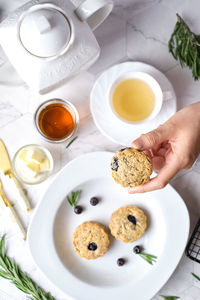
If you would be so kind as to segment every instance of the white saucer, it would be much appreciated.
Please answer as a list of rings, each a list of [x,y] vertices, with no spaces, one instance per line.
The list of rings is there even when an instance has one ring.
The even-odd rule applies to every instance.
[[[90,101],[90,106],[92,115],[95,123],[98,129],[108,138],[114,142],[125,146],[129,146],[133,140],[140,136],[143,133],[145,133],[154,129],[171,117],[176,111],[176,97],[175,92],[172,85],[165,75],[154,67],[150,65],[139,62],[126,62],[114,66],[108,69],[100,75],[101,76],[97,79],[91,92]],[[120,76],[125,73],[129,72],[132,71],[136,71],[145,72],[151,75],[157,80],[161,87],[162,91],[171,91],[173,97],[166,101],[164,101],[162,108],[158,116],[154,119],[143,124],[126,124],[116,118],[111,112],[108,107],[108,100],[107,95],[110,84]]]

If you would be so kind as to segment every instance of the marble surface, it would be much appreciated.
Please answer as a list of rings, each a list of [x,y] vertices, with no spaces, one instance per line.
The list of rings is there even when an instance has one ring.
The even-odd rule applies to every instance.
[[[25,144],[32,143],[37,143],[47,146],[52,153],[55,161],[55,172],[46,182],[36,186],[26,186],[30,198],[34,209],[40,200],[45,190],[51,182],[56,172],[72,159],[83,153],[99,150],[115,151],[119,146],[110,141],[101,134],[94,125],[89,108],[89,94],[95,80],[100,73],[108,67],[116,63],[129,60],[140,61],[151,64],[159,69],[166,75],[173,85],[177,95],[177,104],[178,110],[188,104],[200,101],[200,85],[198,81],[194,81],[189,70],[181,68],[168,52],[167,43],[171,32],[176,21],[176,11],[183,16],[194,31],[200,32],[200,20],[199,16],[200,4],[198,0],[122,0],[114,0],[115,6],[113,11],[109,18],[94,32],[101,47],[101,54],[99,59],[88,71],[81,74],[57,90],[43,96],[34,93],[20,80],[14,70],[7,65],[7,71],[3,73],[0,67],[0,138],[3,139],[12,158],[18,148]],[[52,144],[44,142],[34,129],[33,122],[33,113],[40,102],[53,97],[60,97],[64,99],[70,99],[77,107],[80,114],[80,125],[78,133],[79,139],[67,151],[64,144]],[[4,213],[0,210],[0,234],[6,233],[9,255],[15,258],[21,267],[46,290],[51,292],[56,299],[63,300],[70,299],[52,285],[34,264],[26,244],[19,239],[12,227],[6,220]],[[200,300],[200,283],[192,277],[190,273],[194,272],[200,276],[200,265],[192,261],[184,255],[170,279],[153,299],[158,300],[162,298],[158,295],[175,295],[184,300]],[[197,162],[190,171],[181,172],[170,182],[183,198],[189,210],[192,230],[200,214],[200,163]],[[28,298],[5,279],[0,279],[0,300],[24,300]],[[23,0],[9,1],[5,0],[0,0],[0,21],[11,11],[27,1]],[[16,191],[1,175],[7,195],[15,202],[19,196]],[[20,212],[26,226],[28,226],[35,209],[28,215]],[[5,60],[5,56],[0,49],[0,65]],[[77,4],[81,0],[73,0]],[[17,203],[15,207],[19,210]]]

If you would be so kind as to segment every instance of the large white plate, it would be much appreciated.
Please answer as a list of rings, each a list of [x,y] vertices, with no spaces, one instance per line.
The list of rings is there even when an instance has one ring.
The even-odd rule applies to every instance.
[[[110,174],[110,162],[113,154],[108,152],[95,152],[80,156],[65,166],[48,189],[37,209],[28,232],[28,241],[33,258],[40,269],[58,288],[75,299],[86,300],[94,299],[99,300],[105,299],[116,300],[126,299],[149,300],[163,285],[168,279],[178,264],[184,250],[188,236],[189,228],[189,218],[187,209],[183,201],[176,191],[169,185],[162,190],[139,195],[131,195],[123,188],[114,182]],[[102,257],[95,260],[87,261],[74,252],[72,244],[72,235],[76,227],[81,223],[88,220],[98,221],[107,226],[112,212],[118,208],[127,204],[136,205],[144,210],[148,218],[148,229],[140,240],[129,244],[125,244],[111,237],[111,244],[107,253]],[[84,207],[84,213],[76,215],[66,200],[66,195],[77,188],[82,190],[79,204]],[[139,256],[134,254],[132,250],[136,244],[142,245],[146,252],[157,256],[158,260],[152,267]],[[94,207],[90,205],[89,201],[92,196],[100,197],[100,203]],[[128,262],[122,267],[118,267],[116,261],[118,257],[124,257]]]
[[[100,75],[96,81],[91,92],[90,99],[90,106],[92,115],[95,123],[98,129],[108,138],[114,142],[126,146],[130,146],[131,142],[142,134],[154,129],[171,117],[176,111],[176,97],[175,92],[172,85],[168,79],[164,74],[154,67],[145,63],[129,61],[127,62],[115,65],[109,68]],[[113,116],[109,108],[108,101],[108,97],[109,89],[113,83],[118,78],[122,75],[132,71],[144,72],[150,75],[155,78],[161,87],[162,91],[170,91],[173,97],[163,103],[160,113],[152,120],[149,121],[142,124],[131,124],[125,123]]]

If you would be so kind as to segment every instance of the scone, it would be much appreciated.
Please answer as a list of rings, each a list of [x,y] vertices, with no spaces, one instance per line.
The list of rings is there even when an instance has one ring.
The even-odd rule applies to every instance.
[[[144,233],[146,229],[146,217],[142,210],[138,208],[135,206],[126,206],[120,208],[113,213],[111,217],[109,226],[111,233],[116,239],[126,243],[131,242],[132,242],[139,239]]]
[[[107,252],[109,245],[109,238],[104,226],[96,222],[89,221],[83,223],[77,227],[73,235],[73,240],[74,250],[82,257],[88,259],[95,259],[102,256]]]
[[[111,174],[115,181],[124,187],[135,187],[143,184],[149,181],[151,173],[152,173],[152,164],[150,159],[147,155],[140,151],[133,148],[127,148],[119,150],[118,150],[114,156],[113,157],[111,163]]]

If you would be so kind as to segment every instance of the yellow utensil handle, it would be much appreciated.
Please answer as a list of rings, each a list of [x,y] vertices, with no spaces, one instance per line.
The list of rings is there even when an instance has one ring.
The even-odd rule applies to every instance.
[[[19,192],[21,197],[24,200],[19,204],[22,204],[20,205],[24,207],[22,208],[24,208],[28,211],[32,210],[31,209],[31,206],[27,196],[26,195],[21,185],[17,179],[16,179],[14,175],[12,178]]]
[[[15,210],[13,206],[11,205],[12,206],[7,206],[7,210],[11,211],[10,212],[10,214],[14,220],[16,225],[17,226],[19,231],[21,234],[23,239],[25,240],[26,238],[26,232],[22,224],[20,219]]]
[[[6,198],[2,191],[0,191],[0,196],[3,201],[4,204],[7,208],[7,206],[11,206],[11,204]]]

